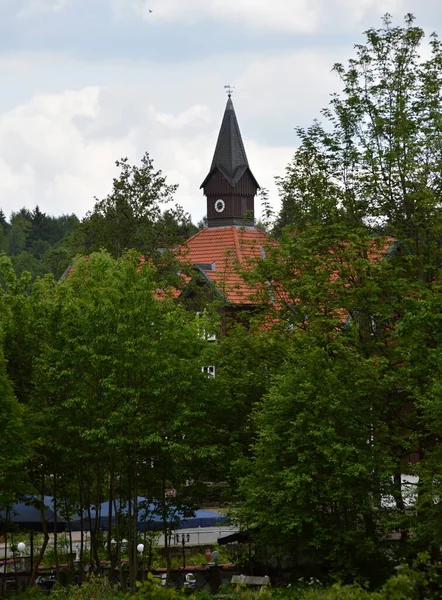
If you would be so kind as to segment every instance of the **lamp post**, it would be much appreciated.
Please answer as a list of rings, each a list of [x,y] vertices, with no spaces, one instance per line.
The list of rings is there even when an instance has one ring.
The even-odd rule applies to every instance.
[[[137,550],[141,555],[141,580],[144,581],[144,545],[143,543],[139,543],[137,546]]]
[[[21,567],[22,569],[26,569],[29,565],[28,566],[27,562],[24,557],[27,550],[27,545],[23,542],[19,542],[17,545],[17,549],[19,553],[19,555],[21,559]]]
[[[189,543],[190,539],[190,535],[189,533],[185,534],[180,534],[175,534],[175,543],[178,544],[181,542],[182,546],[183,562],[183,568],[187,567],[186,566],[185,559],[185,546],[186,542]]]

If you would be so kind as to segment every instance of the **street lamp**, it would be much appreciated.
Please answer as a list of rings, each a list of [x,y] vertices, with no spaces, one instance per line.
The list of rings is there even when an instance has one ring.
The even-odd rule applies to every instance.
[[[141,580],[144,581],[144,548],[145,548],[143,543],[139,543],[136,548],[139,554],[141,554]]]
[[[19,542],[17,546],[17,550],[21,553],[24,553],[26,550],[26,544],[23,542]]]
[[[186,542],[189,543],[190,539],[190,535],[189,533],[185,534],[180,534],[175,534],[174,539],[175,537],[175,543],[178,544],[181,542],[182,546],[183,562],[183,568],[187,567],[186,566],[185,561],[185,546]]]

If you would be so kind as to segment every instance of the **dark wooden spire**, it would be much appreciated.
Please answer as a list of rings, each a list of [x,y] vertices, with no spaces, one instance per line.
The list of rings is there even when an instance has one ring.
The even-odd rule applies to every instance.
[[[216,146],[210,170],[207,176],[201,185],[207,198],[208,227],[233,225],[254,225],[254,197],[259,186],[250,169],[241,135],[232,100],[229,95]]]

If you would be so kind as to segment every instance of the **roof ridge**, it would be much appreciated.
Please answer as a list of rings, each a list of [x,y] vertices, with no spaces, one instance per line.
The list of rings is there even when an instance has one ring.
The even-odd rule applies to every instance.
[[[238,231],[236,227],[237,226],[232,226],[234,243],[235,245],[236,252],[240,263],[243,263],[243,260],[242,251],[240,247],[240,242],[238,236]]]

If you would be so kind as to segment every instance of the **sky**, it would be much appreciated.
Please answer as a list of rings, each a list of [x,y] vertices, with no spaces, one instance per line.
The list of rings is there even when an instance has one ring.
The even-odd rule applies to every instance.
[[[146,150],[170,183],[180,184],[175,198],[197,223],[207,210],[200,186],[209,169],[226,101],[224,85],[234,86],[233,100],[251,168],[261,187],[267,188],[275,210],[280,206],[274,176],[282,175],[297,146],[296,126],[308,126],[328,103],[330,94],[340,90],[340,82],[332,70],[333,63],[346,61],[352,57],[354,44],[364,42],[363,32],[370,27],[380,27],[382,14],[392,13],[394,24],[402,25],[405,13],[412,12],[419,27],[442,34],[442,5],[439,0],[0,0],[0,206],[7,216],[23,207],[40,209],[50,215],[75,214],[81,218],[94,207],[95,198],[103,198],[110,192],[118,158],[128,157],[131,164],[138,164]]]

